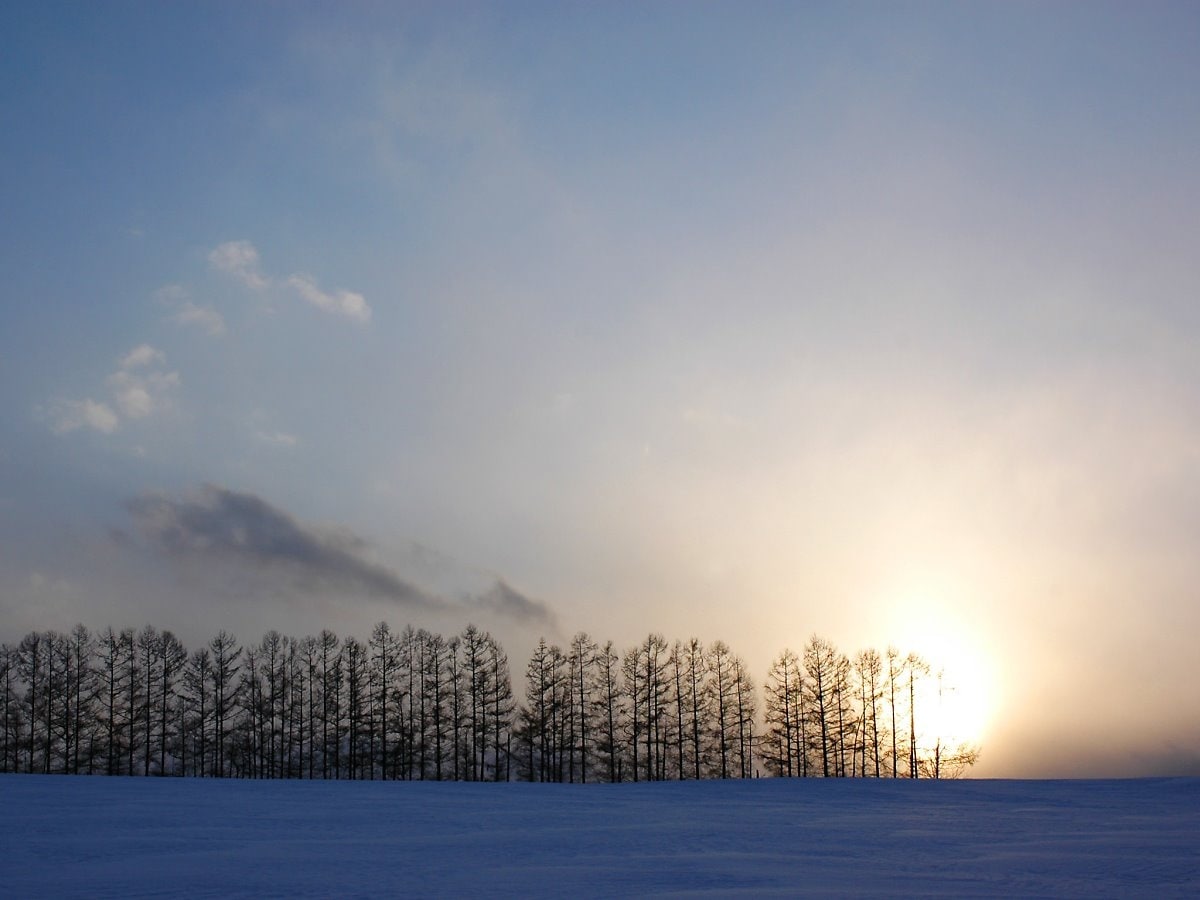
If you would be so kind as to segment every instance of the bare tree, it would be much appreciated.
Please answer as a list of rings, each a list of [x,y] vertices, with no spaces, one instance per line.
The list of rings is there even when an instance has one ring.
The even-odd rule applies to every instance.
[[[819,753],[822,776],[827,778],[837,774],[838,744],[839,737],[837,722],[839,700],[838,695],[838,672],[840,655],[833,644],[815,634],[805,647],[803,658],[805,673],[804,687],[805,704]]]
[[[109,627],[101,634],[100,645],[101,712],[99,718],[104,744],[105,773],[109,775],[122,774],[121,762],[124,757],[124,747],[125,739],[121,723],[123,707],[121,701],[125,694],[122,681],[129,673],[123,662],[125,645],[124,632],[118,632]]]
[[[889,646],[886,651],[887,667],[887,680],[891,725],[890,729],[891,741],[891,777],[894,779],[898,777],[898,735],[896,705],[896,693],[897,683],[902,670],[899,651],[893,646]]]
[[[623,753],[619,737],[620,724],[623,718],[623,694],[621,682],[620,657],[611,640],[598,650],[596,657],[596,695],[594,707],[598,724],[598,736],[595,755],[601,772],[605,774],[608,782],[614,783],[624,779]]]
[[[177,719],[176,708],[179,704],[179,690],[180,682],[187,660],[187,650],[179,639],[170,631],[163,631],[159,637],[158,655],[159,659],[158,670],[161,681],[159,688],[160,705],[159,710],[159,772],[164,775],[168,773],[168,747],[179,745],[182,735],[176,735],[173,741],[170,735],[171,723]]]
[[[16,757],[19,746],[19,740],[17,736],[20,711],[17,707],[17,683],[18,653],[16,649],[8,645],[0,645],[0,703],[2,703],[3,731],[3,745],[0,751],[0,772],[17,772],[19,767]]]
[[[801,693],[803,684],[800,661],[792,651],[784,649],[772,664],[765,685],[765,716],[767,728],[762,745],[764,762],[773,774],[787,777],[807,775]]]
[[[640,670],[632,680],[627,674],[627,686],[631,687],[630,700],[634,707],[641,706],[641,733],[644,750],[644,780],[663,780],[666,776],[666,749],[670,740],[666,730],[671,720],[668,707],[670,680],[668,667],[669,657],[669,646],[661,634],[651,633],[633,653],[632,660]]]
[[[545,638],[541,637],[534,649],[526,668],[525,700],[520,712],[520,740],[523,745],[523,756],[524,775],[528,780],[542,782],[551,780],[551,748],[553,737],[551,726],[552,685],[554,677],[553,653]]]
[[[139,663],[139,683],[142,690],[140,710],[136,710],[141,727],[142,761],[142,775],[148,777],[155,744],[152,727],[159,721],[155,695],[159,684],[159,674],[158,670],[160,645],[158,633],[152,625],[146,625],[136,636],[136,651]]]
[[[706,675],[707,666],[705,649],[698,639],[691,637],[684,649],[684,656],[681,660],[687,683],[685,693],[685,700],[687,707],[686,725],[690,738],[692,771],[695,778],[700,779],[706,763],[705,743],[701,740],[706,728],[711,696]]]
[[[904,662],[906,671],[908,675],[909,711],[909,777],[916,779],[920,776],[920,769],[917,745],[916,716],[916,707],[915,700],[917,679],[929,673],[929,666],[920,656],[914,653],[909,653]]]
[[[66,682],[65,687],[66,703],[63,725],[66,743],[64,749],[67,759],[64,764],[64,770],[76,774],[82,771],[85,763],[90,770],[93,754],[94,729],[96,716],[93,706],[96,697],[97,683],[94,662],[95,642],[89,631],[81,624],[77,624],[64,644]]]
[[[364,728],[366,713],[368,685],[367,672],[367,648],[353,637],[347,637],[343,643],[341,652],[346,680],[347,752],[348,777],[352,779],[364,777],[363,770],[370,766],[370,755],[364,761]]]
[[[722,779],[730,777],[732,746],[731,723],[735,721],[734,706],[736,695],[736,679],[733,656],[727,645],[719,639],[708,647],[708,669],[714,703],[710,731],[713,741],[717,775]]]
[[[493,781],[511,780],[511,771],[513,718],[516,710],[507,656],[496,640],[488,633],[486,648],[486,664],[487,678],[485,699],[489,712],[491,731]]]
[[[321,755],[322,777],[326,779],[332,777],[341,778],[341,721],[342,671],[338,635],[325,628],[318,638],[321,675]]]
[[[464,670],[469,730],[465,762],[468,780],[484,780],[487,761],[487,747],[489,734],[487,724],[489,712],[487,702],[489,683],[487,636],[472,625],[468,625],[460,637]]]
[[[26,685],[25,700],[22,712],[27,724],[26,751],[26,771],[30,773],[34,771],[38,737],[37,728],[42,719],[42,714],[45,703],[44,693],[46,647],[43,634],[36,632],[32,632],[23,638],[18,647],[18,666],[21,678]]]
[[[753,776],[754,723],[757,711],[754,685],[743,661],[735,655],[732,662],[735,691],[735,700],[737,740],[738,775],[742,778],[748,778]]]
[[[317,747],[318,698],[320,685],[318,674],[320,657],[318,640],[310,634],[299,641],[299,651],[303,667],[305,687],[307,688],[307,698],[304,706],[306,727],[301,734],[301,749],[304,766],[303,776],[311,780],[315,778]]]
[[[449,724],[451,740],[450,745],[450,752],[453,780],[460,780],[462,774],[460,746],[464,729],[463,672],[460,653],[461,641],[457,635],[447,641],[446,673],[450,719]]]
[[[578,757],[579,769],[579,780],[585,784],[588,779],[588,765],[591,735],[593,673],[598,647],[595,641],[585,632],[579,632],[573,637],[569,648],[568,663],[571,686],[569,694],[572,710],[570,718],[572,723],[569,776],[570,781],[575,781],[575,762]]]
[[[390,745],[392,736],[395,731],[394,682],[398,667],[396,640],[387,623],[383,620],[374,627],[369,645],[370,663],[368,671],[371,710],[369,720],[372,725],[370,732],[371,777],[374,778],[375,760],[378,759],[381,777],[386,779],[391,775],[390,764],[391,760]]]
[[[855,664],[861,703],[859,719],[862,724],[860,741],[861,753],[860,774],[866,776],[869,763],[873,765],[873,777],[880,778],[880,746],[878,722],[878,709],[881,696],[880,678],[882,673],[882,660],[878,652],[872,648],[858,652],[855,658]]]
[[[670,686],[671,690],[670,707],[673,711],[672,735],[675,754],[675,771],[678,780],[685,780],[685,762],[686,730],[684,724],[684,712],[687,702],[687,695],[685,690],[686,676],[684,644],[677,639],[672,645],[668,661],[670,669]]]
[[[202,777],[209,773],[209,720],[212,714],[211,687],[212,664],[210,650],[203,646],[191,655],[184,679],[189,695],[192,717],[188,727],[193,736],[192,744],[193,750],[192,755],[195,759],[194,767],[197,774]]]

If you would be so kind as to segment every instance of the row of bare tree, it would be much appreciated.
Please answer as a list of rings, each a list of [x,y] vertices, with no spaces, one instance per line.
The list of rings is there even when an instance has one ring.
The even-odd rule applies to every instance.
[[[16,647],[0,646],[0,700],[4,722],[0,736],[0,767],[3,771],[270,778],[425,778],[467,780],[506,778],[513,703],[506,656],[496,639],[472,626],[450,639],[410,627],[399,633],[380,622],[365,643],[351,636],[341,640],[330,631],[298,639],[270,631],[257,644],[244,647],[224,631],[191,653],[170,631],[107,629],[96,635],[79,625],[67,635],[51,631],[30,633]]]
[[[786,649],[773,661],[765,686],[765,734],[756,749],[769,771],[779,776],[866,777],[955,777],[978,760],[979,748],[967,742],[950,743],[935,729],[918,728],[918,685],[932,674],[930,665],[915,653],[904,656],[892,646],[882,656],[875,648],[857,652],[852,659],[822,637],[813,636],[800,656]],[[939,695],[942,687],[942,675],[936,675]],[[925,746],[917,745],[920,734]]]
[[[525,702],[520,711],[521,777],[539,781],[606,781],[746,777],[755,774],[755,690],[744,663],[721,640],[705,647],[697,640],[670,643],[655,633],[621,655],[610,641],[601,647],[585,633],[578,633],[565,650],[539,641],[527,669]]]
[[[783,776],[938,776],[964,764],[964,757],[917,745],[916,683],[929,671],[918,658],[865,651],[851,661],[815,636],[800,656],[784,650],[767,676],[763,717],[746,666],[724,643],[673,642],[655,633],[623,653],[580,632],[564,649],[539,640],[527,666],[523,704],[514,696],[506,654],[493,636],[472,626],[450,638],[409,627],[398,632],[380,622],[366,642],[328,632],[297,639],[269,631],[257,644],[242,646],[225,631],[191,652],[171,632],[143,629],[30,633],[15,646],[0,645],[0,772],[271,778],[598,781],[749,777],[765,770]]]

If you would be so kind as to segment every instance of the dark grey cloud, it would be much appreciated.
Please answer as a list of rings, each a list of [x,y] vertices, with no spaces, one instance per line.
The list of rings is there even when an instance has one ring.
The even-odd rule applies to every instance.
[[[489,590],[473,599],[474,605],[494,612],[523,623],[553,625],[554,617],[544,604],[514,589],[502,579],[497,579]]]
[[[177,561],[221,565],[224,569],[250,573],[280,589],[317,594],[359,595],[385,599],[412,610],[449,610],[455,604],[408,581],[392,569],[368,558],[369,543],[346,529],[321,529],[305,523],[257,496],[207,484],[189,496],[176,497],[161,493],[145,493],[126,503],[139,534],[150,548]],[[484,609],[523,623],[550,622],[553,618],[546,606],[513,589],[500,579],[486,592],[466,598],[466,607]]]
[[[128,508],[142,537],[149,545],[173,557],[246,565],[258,570],[287,576],[291,586],[315,592],[337,591],[381,597],[412,608],[430,608],[438,605],[435,599],[388,568],[366,558],[367,543],[350,532],[321,530],[304,524],[255,495],[237,492],[207,484],[192,496],[177,498],[162,494],[144,494],[128,502]]]

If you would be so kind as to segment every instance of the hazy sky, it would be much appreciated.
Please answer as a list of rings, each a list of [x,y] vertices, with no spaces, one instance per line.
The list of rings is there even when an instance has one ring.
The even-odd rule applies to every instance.
[[[1200,295],[1200,8],[1193,4],[926,4],[4,4],[0,34],[0,640],[35,629],[154,623],[195,644],[224,627],[251,641],[267,629],[365,635],[379,618],[455,633],[472,620],[503,638],[519,673],[538,633],[562,641],[578,628],[628,646],[650,631],[728,641],[762,679],[774,654],[819,632],[847,651],[893,643],[943,664],[981,730],[981,775],[1200,773]]]

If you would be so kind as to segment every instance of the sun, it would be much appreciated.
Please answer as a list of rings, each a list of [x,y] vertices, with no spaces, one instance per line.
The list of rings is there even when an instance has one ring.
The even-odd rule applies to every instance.
[[[928,667],[917,675],[913,691],[918,747],[924,754],[939,745],[943,748],[967,744],[984,744],[998,699],[998,684],[985,630],[966,621],[949,603],[927,591],[908,596],[892,608],[903,612],[894,618],[893,643],[903,656],[914,652]]]

